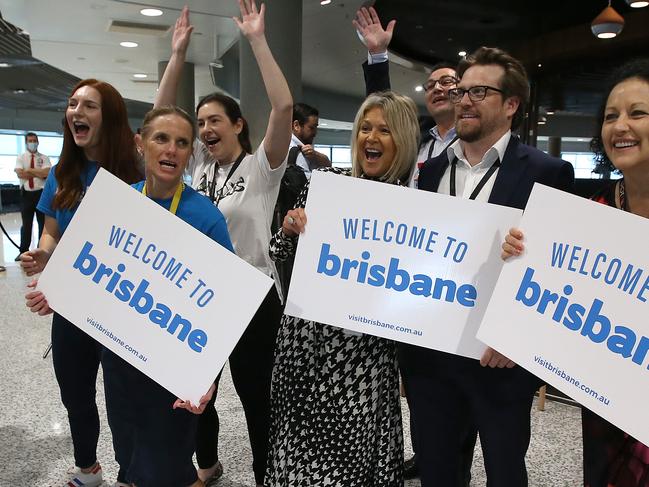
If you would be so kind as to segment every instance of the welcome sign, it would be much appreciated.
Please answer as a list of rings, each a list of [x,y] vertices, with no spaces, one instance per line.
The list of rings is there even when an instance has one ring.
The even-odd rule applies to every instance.
[[[312,176],[305,212],[308,220],[305,233],[300,236],[285,313],[290,315],[351,330],[475,358],[479,358],[486,347],[474,337],[502,266],[499,249],[505,234],[520,218],[520,210],[317,171]]]
[[[196,404],[214,380],[271,286],[272,280],[179,218],[105,171],[100,170],[37,283],[53,309],[115,353],[180,398]]]
[[[532,193],[520,226],[524,232],[526,249],[522,257],[510,259],[504,268],[479,332],[478,337],[522,366],[641,441],[649,444],[649,425],[646,420],[646,404],[649,399],[649,337],[649,258],[646,251],[649,238],[649,220],[537,184]]]

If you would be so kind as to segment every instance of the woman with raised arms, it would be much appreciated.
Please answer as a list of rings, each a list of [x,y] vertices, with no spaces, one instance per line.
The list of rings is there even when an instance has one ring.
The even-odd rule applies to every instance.
[[[272,387],[271,441],[266,484],[272,487],[327,485],[401,487],[403,483],[403,445],[397,364],[394,341],[284,315],[278,337]],[[357,112],[352,131],[352,172],[331,168],[325,170],[388,184],[407,185],[417,153],[419,131],[415,104],[410,98],[389,92],[370,95]],[[304,210],[308,185],[298,199],[296,208],[288,212],[281,228],[273,237],[270,247],[272,259],[281,260],[295,252],[298,235],[304,230],[308,220]]]
[[[598,162],[622,173],[623,178],[613,182],[593,196],[593,200],[649,219],[649,58],[628,62],[613,73],[605,99],[599,113],[600,135],[594,138],[592,144]],[[649,487],[649,448],[629,435],[586,408],[582,406],[582,418],[584,465],[584,487]],[[502,259],[521,254],[524,250],[523,231],[513,227],[502,246]]]
[[[271,237],[270,226],[279,187],[286,166],[285,161],[291,136],[292,98],[286,81],[270,50],[265,37],[265,4],[258,9],[254,0],[239,0],[241,19],[235,19],[241,32],[249,42],[260,70],[271,106],[266,133],[260,146],[253,152],[249,138],[248,126],[236,101],[228,96],[218,93],[207,95],[199,101],[197,108],[199,135],[189,165],[193,188],[210,198],[225,217],[236,254],[270,277],[277,277],[276,269],[268,254],[268,243]],[[270,385],[276,336],[282,312],[278,279],[275,286],[271,289],[232,353],[229,360],[234,385],[244,407],[253,456],[253,469],[257,485],[263,485],[267,453],[270,406]],[[197,457],[200,478],[211,484],[221,475],[223,467],[218,460],[218,420],[213,399],[199,419]],[[172,55],[162,78],[155,105],[175,103],[176,92],[192,29],[186,7],[175,25],[172,41]],[[245,291],[245,283],[237,282],[236,276],[223,276],[230,282]]]

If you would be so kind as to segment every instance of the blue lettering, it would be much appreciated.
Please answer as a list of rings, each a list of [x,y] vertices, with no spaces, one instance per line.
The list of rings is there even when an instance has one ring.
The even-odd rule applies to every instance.
[[[345,239],[355,239],[356,237],[358,223],[358,219],[351,219],[343,218],[343,228]]]
[[[566,244],[557,244],[557,242],[553,242],[553,245],[551,263],[552,267],[563,267],[564,260],[567,255],[569,246]]]

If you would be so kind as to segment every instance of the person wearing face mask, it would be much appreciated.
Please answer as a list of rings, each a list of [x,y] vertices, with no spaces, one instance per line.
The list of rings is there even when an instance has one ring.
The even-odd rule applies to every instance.
[[[395,342],[380,337],[352,332],[336,327],[284,315],[278,337],[272,384],[270,448],[266,482],[267,487],[283,487],[325,485],[353,487],[377,486],[398,487],[403,486],[403,444]],[[418,144],[417,108],[410,98],[391,92],[370,94],[357,112],[353,126],[351,143],[352,163],[351,172],[335,168],[317,169],[387,184],[404,185],[409,180]],[[299,234],[304,232],[308,220],[304,208],[309,186],[308,182],[297,202],[296,208],[289,211],[270,244],[270,255],[280,262],[295,253]]]
[[[100,167],[104,168],[126,183],[132,184],[142,179],[138,166],[134,137],[128,123],[126,106],[122,97],[110,84],[94,79],[84,79],[73,88],[65,114],[64,141],[59,163],[50,171],[37,207],[45,216],[44,229],[38,248],[21,254],[21,266],[29,277],[42,272]],[[67,411],[74,452],[75,464],[54,487],[66,487],[72,485],[95,487],[102,484],[102,469],[96,457],[100,426],[96,400],[96,380],[103,347],[92,338],[54,311],[51,331],[53,365],[63,404]],[[26,294],[26,303],[32,312],[45,315],[53,312],[41,292],[33,290]],[[121,469],[117,480],[125,482],[125,473]],[[38,280],[34,280],[28,286],[35,289]]]
[[[597,161],[609,171],[619,171],[623,177],[610,183],[590,198],[596,202],[649,219],[649,58],[631,61],[618,68],[611,76],[598,116],[600,134],[593,139],[591,145]],[[584,487],[649,487],[649,446],[645,445],[588,409],[582,406],[583,473]],[[501,247],[503,260],[522,254],[524,250],[524,235],[520,229],[512,228]]]
[[[21,214],[22,222],[20,246],[20,251],[15,260],[19,262],[21,254],[29,250],[32,238],[33,219],[36,214],[39,231],[38,236],[39,240],[43,232],[44,214],[36,208],[43,190],[44,184],[50,170],[51,164],[47,156],[38,152],[38,135],[32,132],[28,132],[25,137],[27,151],[17,157],[15,171],[21,183]]]
[[[244,408],[253,456],[253,468],[256,484],[263,485],[267,453],[270,407],[270,385],[276,336],[282,314],[281,289],[275,266],[268,256],[268,246],[271,236],[270,227],[282,177],[284,173],[291,134],[291,122],[293,102],[288,85],[268,46],[265,36],[265,4],[258,9],[254,0],[239,0],[241,18],[236,20],[240,31],[250,44],[264,82],[271,107],[266,133],[260,146],[253,151],[249,138],[248,126],[236,101],[230,97],[219,93],[207,95],[198,102],[197,111],[199,136],[188,166],[193,188],[207,196],[224,215],[236,254],[265,274],[275,279],[275,285],[269,292],[229,358],[230,369],[235,388]],[[215,395],[199,419],[197,447],[198,476],[210,486],[222,474],[223,468],[218,459],[218,417],[214,408]],[[172,54],[159,87],[154,106],[174,103],[179,79],[193,28],[189,22],[189,10],[185,7],[175,26],[172,38]]]
[[[427,111],[435,123],[434,127],[422,131],[418,155],[409,186],[416,189],[418,182],[419,170],[425,161],[440,154],[444,149],[457,139],[455,127],[454,106],[449,100],[448,90],[455,87],[458,81],[457,77],[456,66],[450,63],[441,62],[432,66],[430,75],[423,85]],[[363,39],[368,51],[368,59],[363,64],[367,94],[390,89],[388,54],[388,47],[391,41],[396,21],[392,20],[383,28],[376,10],[372,7],[364,7],[356,12],[356,17],[352,22]]]

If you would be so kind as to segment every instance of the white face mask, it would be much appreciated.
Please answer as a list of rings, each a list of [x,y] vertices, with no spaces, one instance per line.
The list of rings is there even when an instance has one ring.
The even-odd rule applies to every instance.
[[[38,147],[38,143],[36,142],[30,142],[26,144],[28,151],[34,153],[36,152]]]

